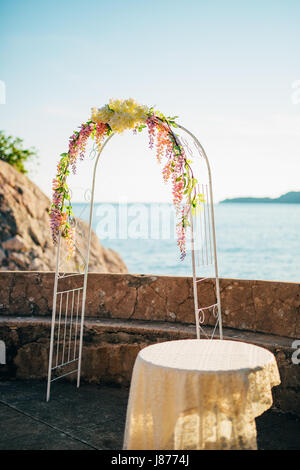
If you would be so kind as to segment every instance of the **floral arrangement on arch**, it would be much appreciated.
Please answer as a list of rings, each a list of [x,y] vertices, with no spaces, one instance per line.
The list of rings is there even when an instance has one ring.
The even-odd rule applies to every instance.
[[[188,215],[190,208],[194,212],[203,200],[203,195],[197,192],[197,181],[194,177],[191,165],[191,161],[187,159],[184,149],[172,128],[178,127],[175,121],[176,117],[166,117],[161,113],[138,103],[134,99],[120,100],[111,99],[108,104],[99,109],[92,108],[91,119],[81,125],[78,131],[74,131],[69,140],[69,148],[67,153],[62,153],[57,168],[57,174],[53,182],[53,196],[49,214],[53,240],[56,245],[59,233],[66,239],[69,251],[69,256],[73,256],[75,249],[75,230],[71,223],[74,217],[70,201],[70,193],[67,183],[67,177],[71,170],[75,174],[78,160],[84,159],[86,146],[89,138],[94,139],[99,151],[107,137],[113,133],[120,133],[131,128],[135,132],[148,128],[149,140],[149,148],[155,147],[158,162],[163,164],[163,178],[165,182],[171,180],[174,205],[176,209],[177,219],[177,240],[181,255],[181,261],[186,257],[186,228],[189,224]]]

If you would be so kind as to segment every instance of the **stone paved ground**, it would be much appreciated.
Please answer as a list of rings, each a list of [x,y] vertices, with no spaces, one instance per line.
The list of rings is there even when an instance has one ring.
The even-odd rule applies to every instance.
[[[123,436],[128,396],[128,389],[105,385],[83,384],[77,390],[75,384],[67,382],[57,382],[53,385],[50,403],[45,402],[46,382],[30,381],[0,381],[0,450],[71,450],[110,449],[115,450],[122,449]],[[270,410],[257,419],[258,445],[261,450],[300,450],[300,419],[291,415],[279,413],[274,410]]]

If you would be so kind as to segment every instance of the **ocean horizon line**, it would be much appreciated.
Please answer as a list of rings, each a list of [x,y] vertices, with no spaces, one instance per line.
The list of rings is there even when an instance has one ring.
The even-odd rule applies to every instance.
[[[124,201],[94,201],[94,204],[164,204],[173,205],[173,202],[161,201],[126,201],[122,200]],[[226,202],[226,205],[230,204],[235,205],[258,205],[258,203],[253,201],[254,202],[246,201],[234,201],[230,202]],[[286,205],[290,207],[291,203],[276,202],[272,202],[271,204],[274,205],[278,205],[282,206]],[[89,204],[89,201],[86,201],[83,200],[79,201],[72,201],[72,204]],[[214,205],[222,204],[224,200],[219,200],[221,201],[214,201]],[[260,202],[259,205],[270,205],[270,204],[269,202]],[[296,204],[298,203],[293,203]]]

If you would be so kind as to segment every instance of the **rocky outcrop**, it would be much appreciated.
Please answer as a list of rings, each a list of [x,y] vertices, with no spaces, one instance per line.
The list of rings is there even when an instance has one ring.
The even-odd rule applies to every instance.
[[[53,244],[50,231],[48,209],[50,205],[50,200],[39,188],[24,175],[20,173],[7,163],[0,161],[0,270],[13,270],[54,271],[56,264],[56,248]],[[104,248],[100,243],[95,233],[92,231],[89,268],[89,272],[127,273],[126,266],[118,254],[113,250]],[[61,270],[67,272],[76,272],[83,267],[83,259],[87,250],[87,239],[88,225],[83,221],[77,218],[77,234],[76,243],[78,248],[73,259],[67,260],[66,242],[62,241],[62,257]]]

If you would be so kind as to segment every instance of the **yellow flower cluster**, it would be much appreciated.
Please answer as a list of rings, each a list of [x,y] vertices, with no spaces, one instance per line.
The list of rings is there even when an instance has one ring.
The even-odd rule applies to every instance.
[[[132,129],[137,127],[147,119],[149,111],[148,106],[140,105],[133,99],[131,98],[126,100],[110,100],[109,104],[99,109],[95,108],[92,108],[92,120],[95,122],[100,122],[109,124],[109,125],[114,132],[120,133],[127,129]]]
[[[109,109],[108,105],[106,105],[103,107],[98,109],[94,107],[93,109],[92,107],[92,120],[95,122],[100,123],[108,123],[113,113],[113,111]]]

